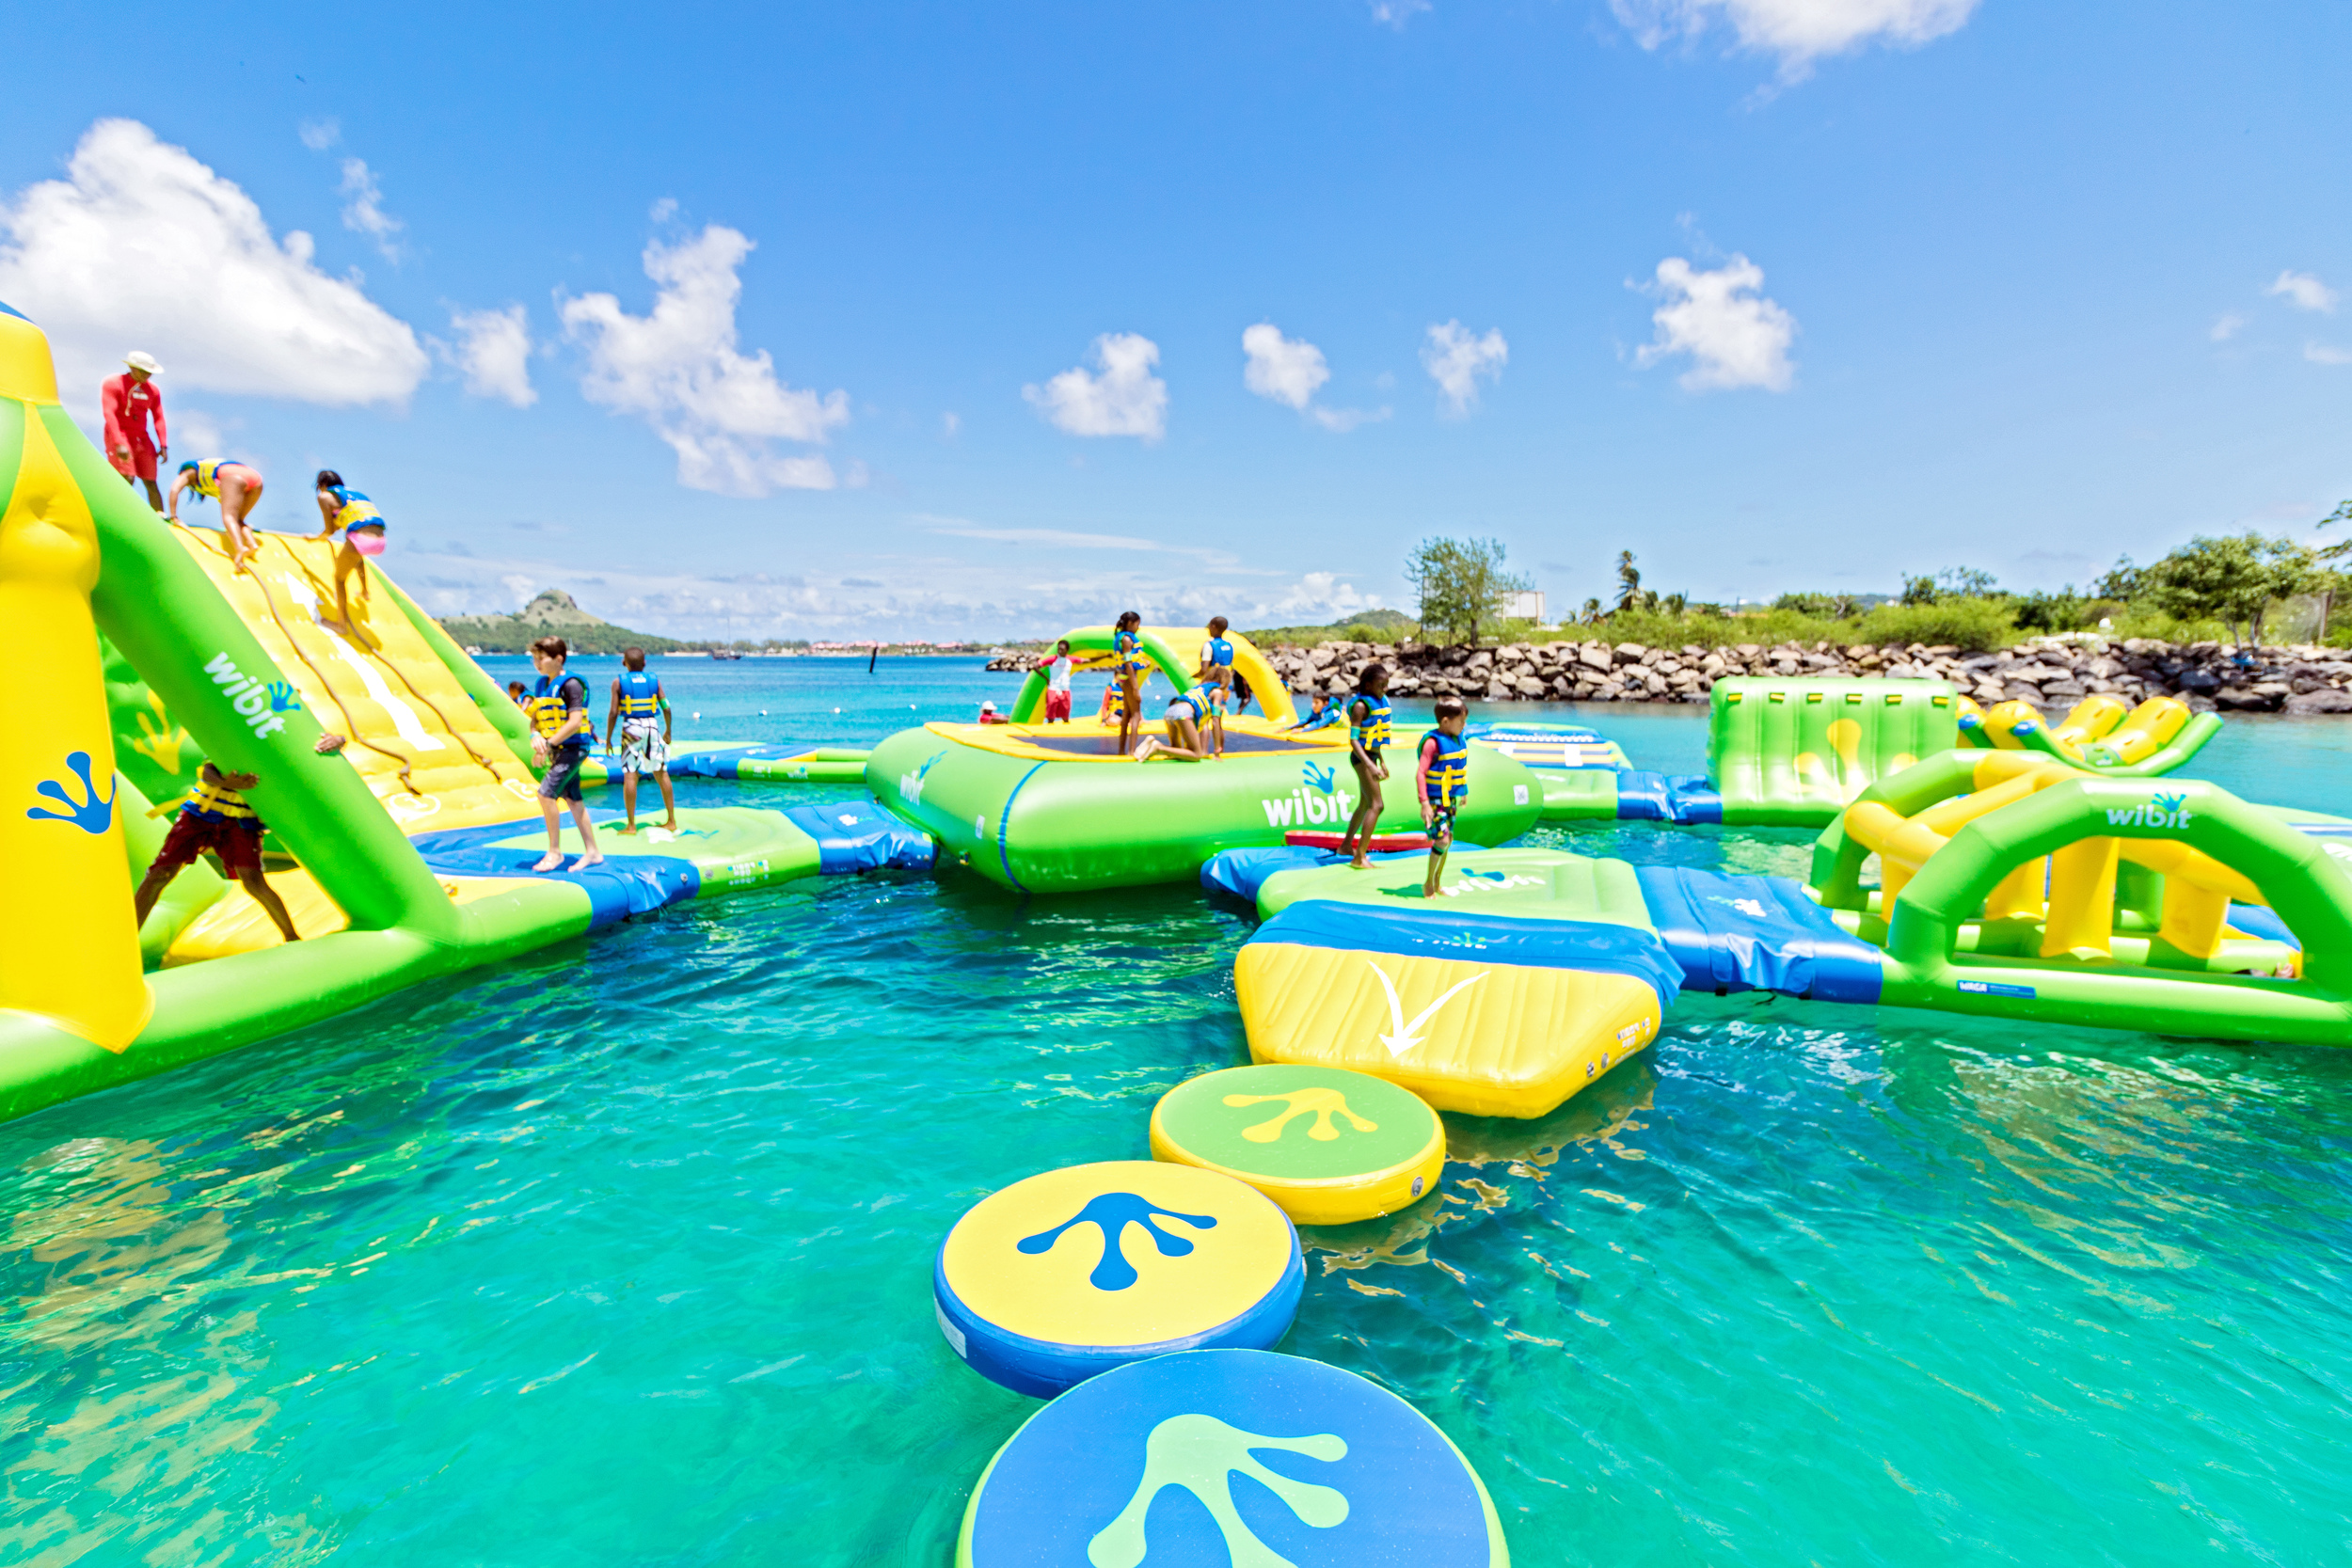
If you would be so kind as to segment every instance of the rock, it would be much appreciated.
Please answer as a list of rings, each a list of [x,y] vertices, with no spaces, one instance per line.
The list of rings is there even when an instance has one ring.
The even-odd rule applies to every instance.
[[[2178,678],[2178,686],[2183,691],[2202,694],[2217,692],[2221,684],[2219,678],[2208,671],[2192,669],[2182,672]]]
[[[2324,688],[2289,697],[2283,705],[2285,712],[2304,714],[2328,714],[2352,713],[2352,692],[2338,689]]]
[[[1582,665],[1605,674],[1612,667],[1612,661],[1608,649],[1587,644],[1577,649],[1577,659]]]
[[[2226,688],[2216,691],[2213,700],[2216,707],[2225,711],[2274,711],[2281,705],[2284,693],[2273,693],[2242,688]]]

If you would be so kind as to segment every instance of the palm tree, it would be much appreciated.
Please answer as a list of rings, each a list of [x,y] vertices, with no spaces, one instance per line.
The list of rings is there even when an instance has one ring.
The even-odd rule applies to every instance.
[[[1618,581],[1617,605],[1618,610],[1641,609],[1645,601],[1641,582],[1641,575],[1635,565],[1635,555],[1629,550],[1620,550],[1616,569]]]

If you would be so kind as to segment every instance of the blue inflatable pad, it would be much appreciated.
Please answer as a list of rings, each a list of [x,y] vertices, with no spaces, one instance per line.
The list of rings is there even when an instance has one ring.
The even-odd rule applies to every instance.
[[[1203,864],[1199,878],[1205,890],[1225,893],[1252,904],[1266,879],[1281,872],[1343,863],[1347,856],[1311,847],[1284,845],[1233,849],[1216,852]],[[1375,863],[1404,860],[1426,859],[1427,850],[1372,853],[1366,858]],[[1474,851],[1484,847],[1466,841],[1455,841],[1449,853]]]
[[[909,827],[870,802],[850,801],[798,806],[785,809],[781,814],[818,843],[822,874],[834,875],[886,869],[929,870],[934,863],[937,845],[928,833]]]
[[[1880,950],[1846,932],[1790,879],[1727,874],[1679,866],[1640,865],[1635,873],[1658,934],[1679,963],[1691,989],[1719,991],[1762,990],[1818,1000],[1866,1004],[1879,1001],[1883,979]]]
[[[1124,1568],[1189,1565],[1347,1564],[1349,1568],[1497,1568],[1510,1560],[1498,1518],[1478,1476],[1445,1433],[1396,1395],[1355,1373],[1301,1357],[1247,1349],[1193,1351],[1134,1363],[1080,1385],[1039,1411],[997,1451],[967,1507],[960,1561],[979,1568],[1059,1564]]]
[[[702,874],[691,862],[668,856],[615,855],[598,866],[579,871],[533,872],[545,847],[501,847],[500,843],[532,832],[533,823],[510,822],[481,827],[426,832],[409,837],[430,869],[441,875],[530,877],[573,882],[589,893],[593,928],[698,896]],[[600,825],[626,819],[621,812],[592,813],[592,820]]]
[[[2265,907],[2246,905],[2233,902],[2229,907],[2226,925],[2250,936],[2279,942],[2301,951],[2302,943],[2274,911]]]
[[[1617,813],[1619,820],[1656,820],[1686,825],[1720,824],[1723,819],[1721,795],[1705,775],[1670,775],[1642,770],[1626,770],[1617,775]]]
[[[1260,927],[1250,942],[1288,942],[1300,945],[1449,959],[1482,959],[1505,964],[1621,974],[1646,981],[1658,992],[1661,1007],[1672,1004],[1683,984],[1683,968],[1657,933],[1640,927],[1598,922],[1540,919],[1449,911],[1434,916],[1422,906],[1394,909],[1331,900],[1308,900],[1291,905]]]

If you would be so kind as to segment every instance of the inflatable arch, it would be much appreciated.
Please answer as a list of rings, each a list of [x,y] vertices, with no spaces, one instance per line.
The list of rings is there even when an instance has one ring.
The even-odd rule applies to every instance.
[[[1998,703],[1988,711],[1963,695],[1956,700],[1959,746],[2035,752],[2106,776],[2143,777],[2167,775],[2192,758],[2223,726],[2218,713],[2194,713],[2178,699],[2157,696],[2130,708],[2113,694],[2094,693],[2078,702],[2060,723],[2049,724],[2034,705],[2022,700]]]
[[[2213,784],[2090,776],[2034,752],[1960,752],[1932,758],[1867,791],[1817,843],[1810,883],[1820,903],[1885,955],[1882,999],[1888,1004],[2182,1035],[2352,1044],[2352,877],[2340,858],[2347,824],[2306,821],[2242,800]],[[1881,861],[1881,886],[1866,889],[1860,879],[1870,855]]]
[[[1298,717],[1286,685],[1259,649],[1237,632],[1228,631],[1225,639],[1233,646],[1233,672],[1248,684],[1268,726],[1279,728],[1291,724]],[[1193,685],[1199,644],[1209,637],[1205,627],[1143,626],[1139,634],[1143,653],[1179,692]],[[1063,635],[1084,669],[1107,669],[1114,641],[1113,626],[1080,627]],[[1013,723],[1029,723],[1041,718],[1047,678],[1042,671],[1032,671],[1008,714]],[[1153,723],[1158,716],[1147,708],[1144,719]]]

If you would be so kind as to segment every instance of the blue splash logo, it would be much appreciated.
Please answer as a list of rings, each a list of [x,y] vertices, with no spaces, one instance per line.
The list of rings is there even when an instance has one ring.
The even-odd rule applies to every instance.
[[[899,784],[902,797],[909,806],[920,805],[928,772],[947,753],[943,751],[934,754],[914,770],[900,776]]]
[[[282,679],[268,683],[266,688],[271,712],[277,714],[300,711],[302,705],[297,689],[291,682]]]
[[[2134,807],[2107,809],[2106,815],[2109,826],[2132,826],[2151,828],[2185,829],[2193,821],[2193,813],[2185,808],[2185,793],[2153,795],[2147,803]]]
[[[1139,1276],[1121,1250],[1124,1230],[1132,1225],[1143,1228],[1163,1257],[1184,1257],[1195,1251],[1194,1242],[1160,1228],[1155,1220],[1162,1217],[1180,1221],[1198,1229],[1212,1229],[1218,1222],[1212,1216],[1194,1216],[1157,1208],[1137,1195],[1115,1191],[1090,1198],[1076,1216],[1049,1230],[1022,1239],[1015,1245],[1025,1255],[1048,1253],[1066,1231],[1082,1225],[1094,1224],[1102,1237],[1102,1253],[1089,1275],[1089,1283],[1099,1290],[1115,1292],[1133,1286]]]
[[[1328,795],[1333,791],[1337,779],[1337,768],[1332,766],[1321,766],[1310,762],[1303,765],[1303,776],[1307,789]]]
[[[36,807],[26,810],[28,819],[68,821],[91,835],[103,835],[112,825],[117,790],[101,800],[91,778],[91,758],[87,752],[74,752],[66,758],[66,768],[80,780],[85,800],[77,803],[58,780],[44,780],[36,785],[36,793],[67,808],[62,814]]]

